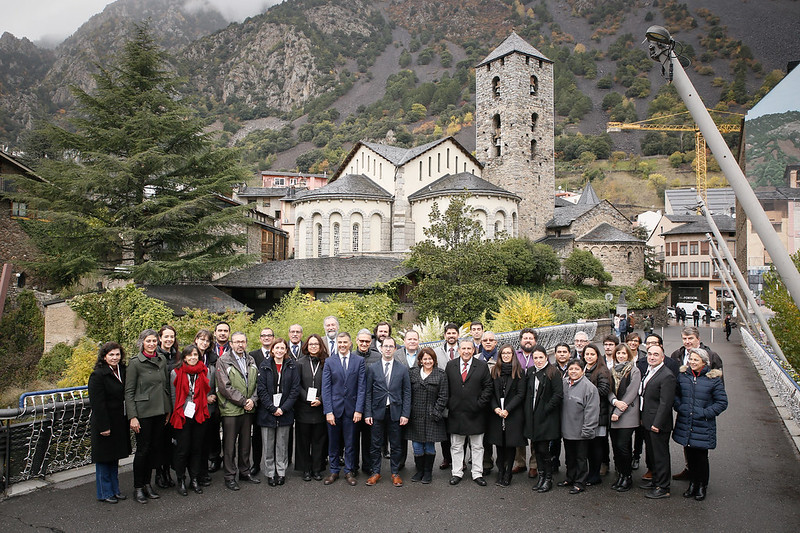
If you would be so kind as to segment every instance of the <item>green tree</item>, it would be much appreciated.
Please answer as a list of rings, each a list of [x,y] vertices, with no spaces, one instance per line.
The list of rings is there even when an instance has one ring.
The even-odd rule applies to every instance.
[[[612,277],[604,268],[601,262],[590,251],[574,249],[564,261],[564,265],[567,278],[572,281],[575,285],[580,285],[587,279],[593,278],[602,284],[610,282]]]
[[[766,304],[776,314],[768,320],[770,327],[783,352],[796,371],[800,372],[800,312],[778,273],[774,269],[764,276],[764,288],[762,296]],[[800,269],[800,251],[792,255],[792,259],[796,267]]]
[[[509,286],[543,285],[550,277],[558,275],[560,270],[560,260],[552,247],[539,243],[535,243],[526,237],[505,239],[497,243],[497,251],[495,255],[499,263],[503,264],[507,271],[507,282]]]
[[[497,300],[500,288],[505,286],[507,275],[505,266],[497,263],[482,238],[483,232],[480,222],[472,218],[472,208],[466,205],[467,194],[451,198],[448,208],[442,213],[435,202],[429,215],[430,227],[424,231],[428,239],[414,245],[405,264],[417,269],[418,282],[410,294],[421,317],[437,316],[458,323],[467,321],[479,316],[488,308],[492,307]]]
[[[44,318],[31,291],[24,291],[18,295],[16,299],[6,298],[4,315],[0,319],[0,391],[12,386],[22,386],[35,377],[38,362],[42,355],[44,340]]]
[[[178,88],[179,79],[169,70],[167,54],[155,44],[147,25],[135,26],[134,34],[111,67],[101,67],[94,77],[98,88],[91,94],[73,86],[72,91],[78,103],[79,114],[71,118],[67,127],[46,124],[44,132],[61,157],[40,160],[35,167],[46,183],[27,180],[23,185],[26,202],[47,222],[35,222],[34,236],[45,256],[44,262],[57,285],[68,285],[83,274],[104,268],[112,270],[116,276],[143,282],[170,282],[182,279],[203,279],[251,261],[251,256],[236,253],[237,246],[244,242],[245,234],[230,229],[247,222],[243,208],[222,208],[217,195],[229,194],[232,186],[248,177],[235,150],[214,148],[211,137],[203,133],[203,124],[183,101]]]

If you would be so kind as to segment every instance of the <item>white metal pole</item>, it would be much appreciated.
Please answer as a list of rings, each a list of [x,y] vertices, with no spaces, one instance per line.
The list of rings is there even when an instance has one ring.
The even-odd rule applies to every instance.
[[[756,325],[750,316],[748,308],[743,299],[727,268],[725,268],[725,263],[711,235],[707,234],[713,257],[714,262],[717,266],[717,268],[721,275],[721,278],[726,288],[734,297],[737,306],[746,325],[754,330]]]

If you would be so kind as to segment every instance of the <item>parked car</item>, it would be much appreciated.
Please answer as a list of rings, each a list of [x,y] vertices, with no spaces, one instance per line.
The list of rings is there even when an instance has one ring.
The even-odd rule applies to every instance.
[[[667,314],[669,319],[676,319],[676,312],[675,307],[671,306],[667,306]]]
[[[685,310],[686,312],[687,319],[691,318],[695,309],[699,311],[701,319],[702,321],[705,317],[707,309],[711,309],[711,317],[712,321],[720,320],[721,316],[719,312],[705,304],[698,302],[679,302],[676,306]]]

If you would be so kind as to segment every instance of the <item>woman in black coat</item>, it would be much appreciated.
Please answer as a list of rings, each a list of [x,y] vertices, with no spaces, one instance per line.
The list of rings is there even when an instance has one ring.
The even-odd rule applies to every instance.
[[[550,451],[550,442],[561,439],[561,406],[563,399],[563,382],[561,372],[553,365],[549,363],[546,349],[539,344],[533,347],[532,357],[534,366],[528,371],[526,383],[525,412],[525,437],[530,439],[533,445],[539,472],[538,483],[532,488],[540,493],[551,491],[553,484],[553,466],[552,455]]]
[[[411,440],[417,471],[412,477],[413,482],[422,481],[423,485],[431,483],[433,466],[435,459],[435,443],[448,439],[444,417],[448,396],[448,382],[444,371],[439,368],[435,351],[427,346],[419,351],[416,365],[409,370],[410,375],[412,406],[407,436]]]
[[[486,441],[497,448],[497,458],[498,474],[496,485],[505,487],[510,484],[516,448],[528,446],[524,434],[524,418],[525,378],[524,373],[511,345],[506,343],[499,350],[498,360],[491,372],[493,381],[490,402],[492,413],[489,418],[487,426]]]
[[[588,455],[589,469],[586,484],[588,486],[602,483],[602,479],[600,475],[601,464],[608,445],[608,429],[610,421],[610,405],[607,398],[611,387],[612,376],[600,354],[598,349],[594,344],[590,344],[584,349],[585,377],[597,388],[599,399],[599,419],[594,438],[589,443]]]
[[[311,334],[301,349],[302,355],[296,362],[300,377],[299,394],[295,403],[295,435],[296,439],[295,454],[297,468],[303,472],[303,481],[322,480],[328,446],[327,427],[321,399],[322,371],[328,355],[327,345],[318,334]]]
[[[120,493],[118,477],[118,460],[131,454],[131,445],[129,425],[124,409],[124,386],[126,374],[126,368],[123,362],[124,352],[121,346],[115,342],[107,342],[100,347],[95,368],[89,378],[88,390],[91,409],[91,436],[92,458],[96,465],[96,477],[97,499],[103,502],[114,504],[127,498]]]
[[[172,478],[170,472],[174,451],[172,435],[172,431],[162,431],[162,439],[159,445],[161,450],[160,459],[160,463],[156,469],[156,485],[161,488],[166,488],[176,486]],[[170,325],[164,325],[158,331],[158,340],[157,353],[163,357],[167,363],[167,370],[170,371],[179,363],[177,339],[177,334],[175,328]]]

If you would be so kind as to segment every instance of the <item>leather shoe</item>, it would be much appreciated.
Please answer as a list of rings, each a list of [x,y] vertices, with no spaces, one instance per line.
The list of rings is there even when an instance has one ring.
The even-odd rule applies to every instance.
[[[365,484],[369,486],[373,486],[380,480],[381,476],[380,474],[373,474],[366,480]]]
[[[684,499],[685,498],[690,498],[695,496],[697,492],[698,486],[698,485],[691,481],[687,489],[683,494]]]
[[[640,459],[638,458],[633,458],[632,461],[632,470],[638,470],[640,466]]]
[[[535,468],[530,468],[528,472],[528,477],[531,478],[536,478],[538,475],[538,470]]]
[[[652,471],[648,469],[646,473],[642,476],[642,480],[646,480],[644,481],[651,480],[653,476],[653,475]]]
[[[562,481],[557,483],[557,486],[560,487],[568,487],[573,485],[573,482],[568,480],[564,480]]]
[[[661,499],[670,497],[670,493],[668,490],[661,487],[656,487],[651,490],[645,494],[645,497],[651,499]]]
[[[209,465],[208,469],[210,473],[218,472],[217,471],[221,469],[222,459],[218,458],[217,459],[213,459],[209,461]]]
[[[127,496],[120,494],[115,495],[115,497],[117,500],[122,501],[127,499]]]
[[[203,476],[205,477],[200,477],[198,480],[199,484],[204,487],[210,486],[212,481],[210,476]]]
[[[679,473],[672,476],[673,481],[674,480],[688,480],[689,478],[689,474],[688,469],[684,468],[684,470]]]
[[[482,486],[487,486],[487,484],[486,480],[482,477],[478,477],[473,480],[477,485]]]
[[[450,485],[455,485],[459,484],[462,478],[458,476],[452,476],[449,482]]]
[[[314,480],[319,481],[323,480],[323,476],[321,472],[312,472],[312,476]]]
[[[99,500],[100,502],[112,504],[117,504],[119,500],[114,496],[111,496],[111,497]]]
[[[143,488],[144,494],[148,499],[158,499],[160,498],[159,494],[155,492],[150,484],[145,484]]]
[[[261,480],[255,477],[247,475],[244,476],[240,475],[239,480],[241,481],[245,481],[254,484],[260,484]]]
[[[325,477],[323,481],[324,485],[329,485],[335,482],[339,478],[339,474],[337,473],[332,473]]]
[[[657,487],[655,485],[652,481],[645,481],[639,485],[639,488],[647,490],[651,490]]]
[[[444,470],[450,468],[451,466],[451,462],[447,460],[443,460],[439,467],[440,470]]]
[[[144,493],[143,488],[135,488],[134,493],[134,500],[139,503],[146,504],[148,503],[148,499]]]
[[[515,466],[514,468],[513,466],[512,472],[513,474],[517,474],[524,471],[526,467],[522,466]]]
[[[575,485],[569,490],[569,494],[575,495],[580,493],[585,492],[585,489],[579,486]]]
[[[284,485],[286,480],[285,476],[278,476],[276,480],[277,485],[280,486]]]
[[[345,481],[351,486],[356,486],[357,484],[357,480],[355,474],[352,472],[348,472],[345,476]]]
[[[397,487],[401,487],[403,486],[403,482],[402,478],[398,475],[396,474],[392,474],[391,479],[392,477],[393,486]]]
[[[312,476],[311,472],[305,471],[302,476],[303,481],[310,481],[312,480]]]
[[[699,485],[695,494],[694,499],[697,501],[702,501],[704,500],[706,496],[706,492],[707,488],[706,485]]]
[[[272,487],[276,486],[276,481],[275,477],[268,477],[267,480],[269,486]]]
[[[250,470],[250,475],[253,476],[257,476],[261,471],[260,467],[257,465],[255,466],[253,466]]]
[[[231,489],[229,490],[237,491],[241,489],[235,480],[226,480],[225,483],[226,488]]]

